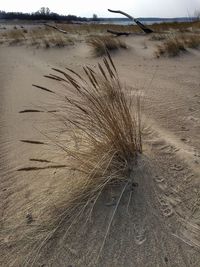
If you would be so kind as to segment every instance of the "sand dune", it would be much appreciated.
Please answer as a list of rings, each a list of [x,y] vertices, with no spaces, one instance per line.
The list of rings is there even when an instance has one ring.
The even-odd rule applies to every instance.
[[[41,159],[48,159],[57,164],[63,164],[63,154],[55,153],[54,147],[46,145],[40,146],[20,142],[20,140],[44,140],[44,134],[54,135],[55,122],[50,120],[48,114],[20,114],[19,111],[29,108],[36,109],[42,107],[58,108],[59,104],[52,96],[32,87],[34,83],[52,89],[56,87],[57,83],[44,78],[43,75],[51,73],[51,67],[62,68],[68,67],[82,73],[81,67],[86,64],[95,67],[102,58],[93,58],[86,43],[77,44],[71,47],[47,50],[21,47],[0,47],[0,147],[1,151],[0,162],[0,173],[1,181],[0,185],[1,239],[2,251],[0,255],[1,266],[101,266],[107,267],[136,266],[141,267],[170,266],[179,267],[187,266],[198,267],[200,260],[200,122],[200,51],[191,49],[188,53],[176,58],[154,58],[155,43],[145,36],[136,36],[124,39],[129,46],[128,50],[113,54],[113,59],[118,69],[120,77],[126,85],[142,91],[142,106],[144,130],[144,152],[140,159],[140,163],[134,174],[138,186],[133,189],[128,189],[121,202],[108,237],[106,241],[98,262],[95,262],[106,231],[107,223],[115,207],[111,205],[104,205],[109,202],[110,190],[102,195],[97,204],[89,223],[79,222],[71,229],[64,243],[65,227],[58,234],[42,251],[38,251],[38,257],[37,261],[31,258],[30,250],[28,246],[29,238],[24,239],[24,234],[28,236],[31,227],[36,228],[44,222],[43,215],[49,220],[53,207],[57,211],[56,204],[63,195],[67,198],[68,187],[72,181],[66,177],[65,170],[39,170],[31,172],[18,172],[17,169],[27,166],[30,158]],[[114,193],[114,197],[118,197],[118,187]],[[43,162],[37,162],[38,166],[43,166]]]

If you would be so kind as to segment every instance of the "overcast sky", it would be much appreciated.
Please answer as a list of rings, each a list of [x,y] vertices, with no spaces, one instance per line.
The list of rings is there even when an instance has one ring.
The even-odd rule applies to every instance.
[[[136,17],[170,17],[193,16],[196,9],[200,11],[200,0],[0,0],[0,10],[9,11],[34,12],[40,9],[40,7],[49,7],[51,11],[61,14],[74,14],[72,15],[91,17],[94,13],[101,17],[110,17],[115,16],[107,11],[108,8],[115,9],[120,9]]]

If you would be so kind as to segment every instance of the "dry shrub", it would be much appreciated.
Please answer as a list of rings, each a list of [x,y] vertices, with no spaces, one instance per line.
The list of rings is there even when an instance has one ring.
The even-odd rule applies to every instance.
[[[14,30],[9,30],[4,34],[6,34],[5,37],[9,42],[11,44],[16,44],[24,42],[25,37],[24,36],[23,31],[20,29],[16,29]]]
[[[182,52],[184,52],[189,48],[197,49],[200,45],[200,36],[197,34],[182,34],[173,37],[171,36],[162,44],[158,46],[158,49],[156,53],[157,57],[162,56],[160,55],[168,56],[172,57],[177,56]]]
[[[189,48],[197,49],[200,45],[200,36],[196,34],[197,35],[193,35],[183,36],[183,38],[185,45]]]
[[[68,236],[69,229],[79,220],[87,222],[88,218],[92,213],[100,196],[108,186],[121,185],[121,192],[112,216],[108,221],[108,225],[100,251],[102,250],[116,212],[126,188],[133,183],[133,177],[132,172],[136,166],[138,156],[142,151],[140,104],[140,99],[138,94],[132,95],[127,95],[125,89],[120,80],[110,55],[108,55],[108,59],[104,58],[104,66],[98,63],[98,71],[94,70],[89,67],[84,67],[85,77],[84,77],[70,69],[63,71],[58,69],[54,69],[55,73],[45,77],[52,79],[58,83],[62,87],[53,90],[43,87],[35,85],[35,87],[59,99],[59,107],[63,110],[59,113],[52,113],[56,120],[61,122],[62,127],[56,130],[60,133],[54,142],[58,149],[66,155],[64,156],[65,166],[60,165],[56,166],[50,164],[51,160],[43,160],[44,167],[39,169],[52,168],[67,168],[73,172],[73,179],[76,189],[72,191],[68,185],[65,192],[70,192],[70,198],[58,191],[56,195],[62,199],[53,201],[52,208],[57,211],[57,215],[49,217],[44,215],[52,209],[48,207],[41,213],[45,218],[43,225],[34,224],[27,232],[21,226],[20,244],[28,249],[26,261],[26,266],[32,266],[37,261],[42,249],[56,236],[61,235],[61,241],[65,243]],[[22,169],[25,171],[34,171],[33,165],[29,170],[28,167]],[[65,133],[65,139],[58,139],[61,133]],[[36,112],[36,110],[24,110],[23,112]],[[36,146],[41,146],[36,141]],[[61,183],[63,188],[65,184]],[[33,140],[29,141],[33,144]]]
[[[185,52],[186,50],[185,45],[183,41],[175,37],[176,38],[170,38],[167,40],[162,44],[158,46],[158,50],[156,52],[156,56],[158,57],[162,55],[172,57],[178,56],[181,52]]]
[[[47,48],[56,47],[60,48],[63,47],[70,45],[73,45],[75,39],[64,35],[62,33],[54,32],[47,32],[49,33],[41,36],[36,33],[35,33],[31,35],[31,45],[39,47]]]
[[[72,138],[67,139],[63,147],[69,160],[72,169],[80,173],[86,182],[86,188],[84,188],[84,199],[87,194],[91,198],[96,197],[98,192],[102,190],[107,185],[116,182],[125,181],[129,176],[137,161],[138,154],[142,152],[141,130],[140,101],[139,95],[131,96],[127,96],[121,83],[115,66],[109,54],[108,59],[104,57],[104,67],[98,63],[99,73],[87,66],[83,68],[87,79],[70,69],[66,72],[58,69],[54,69],[57,74],[44,76],[57,81],[65,88],[64,94],[60,92],[58,94],[50,89],[35,85],[36,88],[58,95],[63,102],[62,115],[54,114],[64,125],[63,131]],[[75,146],[71,146],[72,142]]]
[[[73,45],[74,43],[72,39],[64,36],[61,36],[61,34],[53,34],[55,35],[47,36],[44,38],[43,37],[43,41],[41,45],[44,45],[45,48],[56,47],[60,48],[63,47],[67,46],[68,45]]]
[[[165,34],[159,33],[155,33],[157,34],[151,34],[150,40],[153,41],[162,41],[167,39],[167,35]]]
[[[127,47],[126,43],[114,37],[108,36],[92,36],[94,37],[90,37],[87,41],[88,44],[92,47],[94,55],[97,56],[101,56],[106,54],[106,51],[110,51],[109,52],[118,50],[119,49],[127,49]]]

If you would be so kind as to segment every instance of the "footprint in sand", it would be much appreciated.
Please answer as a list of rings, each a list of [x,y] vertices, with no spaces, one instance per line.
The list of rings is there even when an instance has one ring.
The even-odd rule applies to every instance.
[[[188,138],[181,138],[180,140],[185,143],[189,143],[190,141],[190,139]]]
[[[183,131],[189,131],[189,128],[188,128],[184,126],[182,126],[181,129]]]
[[[162,176],[160,177],[156,176],[154,179],[157,184],[157,185],[159,188],[160,189],[163,191],[165,191],[167,188],[167,183],[166,185],[165,180]]]
[[[180,165],[174,164],[171,168],[171,170],[178,171],[180,171],[184,170],[184,167]]]
[[[188,120],[193,122],[199,125],[200,121],[200,119],[196,117],[192,116],[188,116],[187,120],[188,118]]]
[[[195,150],[194,152],[194,156],[200,158],[200,152]]]
[[[159,203],[161,207],[161,211],[162,213],[165,217],[169,217],[173,215],[174,213],[173,209],[167,200],[162,197],[159,198]]]
[[[137,245],[142,245],[146,240],[146,230],[144,228],[140,228],[137,224],[134,224],[134,234],[135,234],[134,238]]]
[[[158,183],[162,183],[166,180],[161,176],[162,177],[158,177],[157,174],[154,180]]]

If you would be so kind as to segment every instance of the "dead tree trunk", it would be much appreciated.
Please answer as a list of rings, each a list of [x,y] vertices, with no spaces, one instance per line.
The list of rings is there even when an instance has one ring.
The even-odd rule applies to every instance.
[[[132,33],[128,32],[120,32],[111,30],[107,30],[107,32],[113,34],[117,36],[122,36],[123,35],[128,36]]]
[[[140,29],[147,34],[149,34],[153,32],[153,30],[152,30],[145,25],[143,24],[139,21],[130,15],[122,11],[118,10],[114,10],[108,9],[109,12],[121,14],[127,17],[131,20],[133,21],[138,25]]]

